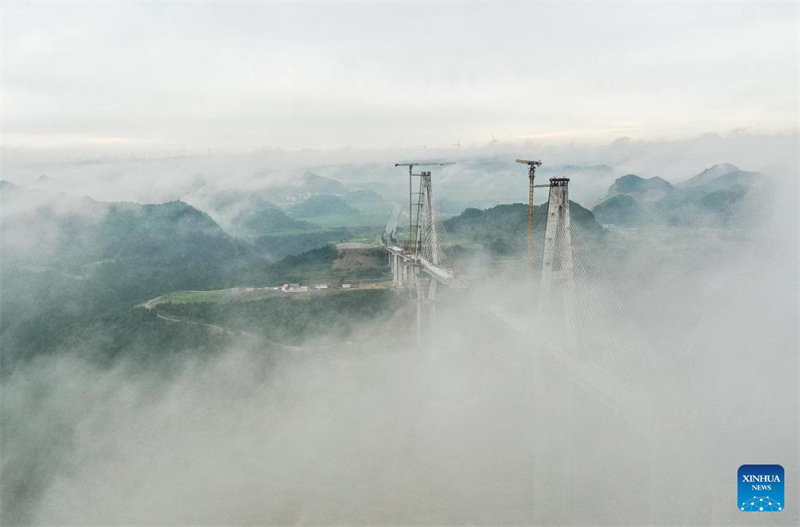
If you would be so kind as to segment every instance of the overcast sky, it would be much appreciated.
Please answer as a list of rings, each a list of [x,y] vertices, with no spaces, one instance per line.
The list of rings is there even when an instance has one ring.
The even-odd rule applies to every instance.
[[[463,147],[488,143],[492,135],[505,142],[536,138],[557,141],[695,137],[707,132],[726,133],[737,128],[764,134],[798,129],[798,3],[575,3],[481,4],[253,3],[3,3],[2,4],[2,121],[4,149],[44,149],[227,149],[328,147],[451,146],[460,138]]]

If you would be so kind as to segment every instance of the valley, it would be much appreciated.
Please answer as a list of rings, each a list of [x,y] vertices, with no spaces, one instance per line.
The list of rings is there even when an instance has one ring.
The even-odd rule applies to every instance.
[[[6,348],[3,371],[10,372],[18,361],[68,348],[75,336],[69,328],[91,320],[103,326],[114,319],[120,332],[135,319],[123,312],[143,305],[146,312],[199,316],[196,322],[227,327],[230,312],[241,312],[249,324],[234,324],[234,328],[260,334],[268,319],[244,313],[305,308],[310,314],[294,313],[299,319],[328,316],[320,306],[335,310],[345,299],[359,297],[368,305],[401,305],[405,293],[392,291],[390,271],[381,238],[392,237],[402,243],[408,213],[392,201],[398,198],[307,172],[296,181],[256,192],[228,191],[210,194],[203,188],[187,193],[187,202],[176,201],[160,204],[106,203],[42,187],[53,186],[53,179],[30,187],[3,182],[3,269],[2,338]],[[739,225],[757,227],[750,203],[759,200],[765,176],[744,172],[729,164],[707,169],[676,188],[664,180],[625,176],[616,180],[592,211],[572,201],[572,221],[612,278],[630,273],[628,259],[659,235],[664,246],[673,246],[684,228],[718,229],[720,236],[737,238],[746,234]],[[502,277],[524,272],[527,206],[519,203],[466,209],[443,218],[454,253],[461,259],[468,278],[478,285],[491,282],[489,261]],[[291,331],[293,343],[301,342],[309,325],[300,324]],[[623,197],[635,206],[626,212],[615,204]],[[729,197],[715,210],[714,196],[721,192]],[[543,237],[544,223],[536,220],[535,237]],[[541,258],[541,244],[535,244],[535,258]],[[535,206],[537,215],[545,210],[547,203]],[[62,324],[55,334],[42,330]],[[694,211],[698,203],[704,207],[702,213]],[[390,303],[383,294],[398,298]],[[555,169],[557,175],[571,169]],[[205,207],[205,212],[187,203]]]

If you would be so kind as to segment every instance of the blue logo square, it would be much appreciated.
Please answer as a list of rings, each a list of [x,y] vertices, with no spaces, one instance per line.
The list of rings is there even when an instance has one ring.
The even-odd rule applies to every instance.
[[[776,512],[781,511],[785,508],[784,477],[784,468],[779,465],[741,465],[738,471],[738,507],[740,511],[755,512]]]

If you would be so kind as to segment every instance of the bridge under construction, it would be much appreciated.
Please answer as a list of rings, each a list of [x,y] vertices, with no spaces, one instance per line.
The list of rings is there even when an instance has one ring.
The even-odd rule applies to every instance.
[[[588,396],[631,425],[632,430],[658,444],[657,437],[664,432],[658,428],[657,409],[648,393],[648,380],[663,374],[663,363],[647,349],[623,307],[585,237],[570,215],[569,178],[550,178],[544,183],[536,183],[536,171],[542,162],[517,159],[518,163],[527,165],[529,178],[527,244],[524,250],[526,276],[514,278],[521,292],[529,297],[528,308],[520,312],[495,313],[487,306],[481,318],[532,344],[532,373],[539,409],[533,417],[538,423],[536,452],[549,452],[549,457],[567,454],[579,426],[563,417],[576,397]],[[400,211],[396,208],[383,236],[394,287],[408,292],[412,300],[413,321],[409,328],[418,347],[436,338],[436,317],[438,292],[441,288],[462,289],[467,285],[462,263],[435,205],[433,170],[453,163],[398,163],[396,167],[407,167],[409,180],[408,233],[404,241],[398,241],[396,234]],[[567,489],[576,469],[566,460],[549,479]],[[535,188],[548,188],[547,212],[537,213],[534,204]]]
[[[462,288],[466,283],[461,264],[437,210],[433,192],[432,168],[453,165],[449,162],[396,163],[395,167],[407,167],[409,182],[408,205],[408,234],[404,244],[394,243],[399,211],[394,211],[383,238],[385,248],[388,253],[393,287],[411,289],[416,303],[416,339],[419,344],[425,329],[435,317],[438,286]],[[534,189],[540,187],[549,188],[548,209],[546,213],[542,258],[539,274],[538,299],[538,311],[551,313],[556,297],[566,330],[572,335],[575,328],[575,274],[568,188],[569,178],[551,178],[547,184],[535,184],[535,172],[542,162],[517,159],[518,163],[526,164],[529,168],[527,255],[530,281],[536,270],[534,259],[534,218],[537,214],[534,207]],[[417,173],[415,167],[425,168]],[[419,183],[415,188],[415,177]]]

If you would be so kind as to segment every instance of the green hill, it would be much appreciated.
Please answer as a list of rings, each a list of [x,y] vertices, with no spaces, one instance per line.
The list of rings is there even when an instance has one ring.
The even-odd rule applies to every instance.
[[[260,235],[279,232],[311,230],[318,227],[313,224],[305,221],[294,219],[281,208],[269,202],[262,201],[249,208],[242,211],[234,217],[234,226],[247,234]]]
[[[592,211],[599,222],[603,224],[628,225],[636,225],[646,221],[647,214],[637,200],[631,196],[626,194],[619,194],[606,199],[594,207]]]
[[[743,171],[732,165],[720,164],[709,168],[675,187],[660,178],[645,179],[630,174],[617,179],[609,189],[607,197],[593,208],[594,214],[602,224],[635,227],[649,224],[694,227],[723,227],[753,225],[762,219],[757,213],[759,200],[771,200],[771,189],[768,178],[760,173]]]
[[[303,218],[309,218],[332,215],[356,215],[360,211],[350,206],[343,198],[333,195],[322,194],[313,196],[302,202],[292,207],[291,212],[294,217]]]
[[[445,226],[450,237],[454,243],[463,243],[480,246],[489,251],[498,254],[510,254],[523,251],[527,244],[528,205],[516,203],[495,206],[484,210],[471,208],[467,209],[459,215],[445,221]],[[570,200],[570,210],[572,221],[585,237],[594,240],[605,232],[595,220],[591,211]],[[544,228],[544,216],[535,216],[536,236],[541,238]],[[535,206],[535,213],[546,214],[548,203]]]
[[[140,265],[185,265],[188,261],[204,265],[220,262],[232,258],[238,249],[235,239],[226,234],[207,214],[181,201],[158,204],[104,203],[81,197],[4,185],[2,189],[3,195],[2,249],[6,261],[14,264],[41,267],[75,268],[98,262],[119,262],[133,259]]]
[[[193,196],[192,202],[202,209],[207,211],[215,217],[227,232],[240,236],[254,236],[277,233],[312,230],[319,227],[311,223],[293,218],[282,208],[270,201],[267,191],[254,192],[238,190],[229,190],[221,192],[215,192],[209,195],[203,194]]]
[[[304,173],[301,177],[297,179],[295,183],[297,187],[304,189],[310,192],[324,194],[341,194],[345,192],[345,186],[340,182],[334,179],[318,175],[309,171]]]
[[[716,179],[731,173],[742,172],[737,166],[730,164],[724,163],[722,164],[716,164],[709,168],[704,170],[700,173],[681,183],[679,186],[683,188],[689,188],[704,185]]]
[[[653,201],[674,195],[675,191],[674,187],[667,181],[659,177],[653,177],[646,179],[633,174],[629,174],[616,179],[609,189],[608,194],[609,198],[620,195],[624,195],[629,196],[641,201]]]

